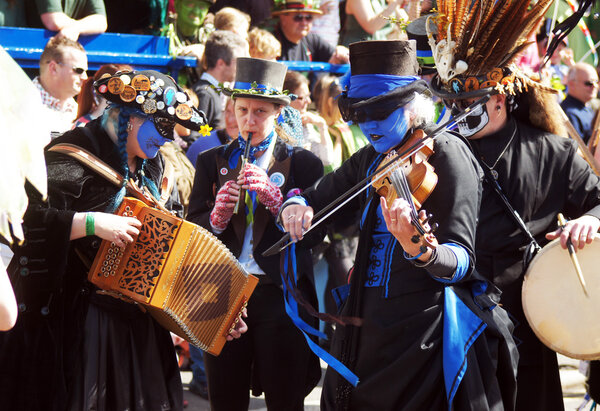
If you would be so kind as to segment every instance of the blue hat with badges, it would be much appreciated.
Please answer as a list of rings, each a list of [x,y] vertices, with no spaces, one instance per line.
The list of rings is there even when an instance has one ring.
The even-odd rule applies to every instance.
[[[118,72],[113,75],[106,74],[93,83],[97,93],[108,101],[117,105],[136,109],[152,118],[158,131],[166,138],[173,139],[173,124],[178,123],[189,129],[197,131],[207,123],[205,114],[194,106],[188,95],[184,91],[175,81],[172,77],[154,70],[145,70],[147,71]]]

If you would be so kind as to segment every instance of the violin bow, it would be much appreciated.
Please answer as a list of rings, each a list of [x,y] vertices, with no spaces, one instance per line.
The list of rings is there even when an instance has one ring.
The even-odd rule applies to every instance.
[[[252,133],[250,132],[249,131],[248,135],[245,148],[244,151],[241,164],[240,173],[244,171],[243,170],[248,160],[250,152]],[[239,196],[234,208],[233,213],[237,214],[239,210],[239,206],[242,196],[242,191],[243,191],[240,187],[240,191]]]
[[[473,103],[457,115],[438,127],[404,151],[395,155],[386,163],[360,181],[344,193],[334,201],[322,209],[314,215],[313,219],[317,220],[302,234],[306,234],[332,215],[354,198],[369,187],[376,181],[373,177],[379,174],[381,178],[385,173],[383,172],[396,163],[397,160],[411,156],[417,152],[430,140],[455,125],[470,114],[474,110],[485,104],[490,99],[489,93]],[[277,254],[291,244],[289,233],[286,233],[281,239],[272,246],[263,252],[261,255],[265,257]]]

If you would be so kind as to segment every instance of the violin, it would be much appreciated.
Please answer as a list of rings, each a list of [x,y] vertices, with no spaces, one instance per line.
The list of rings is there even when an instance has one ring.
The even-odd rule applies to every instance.
[[[396,198],[404,198],[411,207],[411,221],[419,234],[410,239],[413,243],[418,244],[423,240],[426,245],[421,245],[421,252],[427,252],[427,246],[435,248],[438,244],[433,232],[437,227],[437,223],[429,226],[428,221],[433,215],[427,215],[424,219],[420,218],[418,212],[437,184],[438,178],[433,167],[426,161],[433,153],[433,140],[430,139],[421,145],[420,149],[409,156],[399,158],[394,166],[381,170],[381,166],[376,170],[372,181],[372,185],[378,194],[384,198],[389,209]],[[424,141],[425,134],[423,130],[419,129],[414,131],[407,141],[397,149],[391,150],[381,164],[385,165],[391,159],[398,158],[397,150],[403,152],[405,147],[410,147],[419,142]]]
[[[490,97],[489,95],[485,95],[476,101],[459,113],[424,137],[417,141],[413,141],[412,145],[399,153],[395,153],[393,158],[388,161],[383,161],[378,170],[382,172],[395,165],[398,158],[402,164],[407,159],[412,157],[437,136],[463,119],[476,109],[486,104]],[[314,223],[305,231],[305,235],[350,201],[373,184],[377,170],[357,183],[331,203],[326,206],[314,215]],[[267,257],[278,253],[286,247],[291,244],[289,233],[286,233],[281,239],[268,249],[262,253],[262,256]],[[434,230],[427,230],[425,226],[426,221],[421,221],[418,216],[415,208],[414,212],[416,216],[414,222],[419,224],[414,225],[420,233],[423,228],[423,236]],[[426,157],[427,150],[420,155],[408,163],[411,164],[421,160],[424,154]],[[424,202],[428,195],[419,201],[415,198],[421,205]],[[420,196],[417,189],[415,189],[416,197]],[[429,149],[433,153],[432,148],[430,144]],[[414,201],[408,201],[414,206]],[[403,147],[410,145],[407,142]],[[416,243],[420,242],[419,238]]]

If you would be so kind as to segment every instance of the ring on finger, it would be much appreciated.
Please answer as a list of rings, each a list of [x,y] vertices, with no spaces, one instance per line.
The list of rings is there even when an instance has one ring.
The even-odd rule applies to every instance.
[[[289,215],[287,218],[288,221],[295,217],[295,215]]]

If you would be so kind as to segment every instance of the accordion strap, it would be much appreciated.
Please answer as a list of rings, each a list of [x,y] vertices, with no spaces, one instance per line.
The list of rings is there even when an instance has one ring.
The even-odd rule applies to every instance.
[[[53,146],[48,149],[50,151],[68,155],[74,158],[100,175],[116,186],[121,187],[125,181],[124,177],[92,153],[76,145],[68,143],[61,143]],[[158,208],[162,211],[170,214],[170,211],[168,210],[148,192],[146,186],[144,191],[138,187],[131,178],[126,185],[129,192],[148,205]]]

